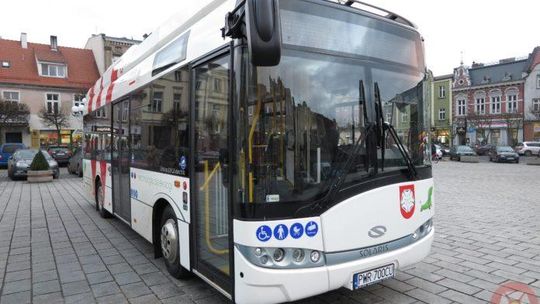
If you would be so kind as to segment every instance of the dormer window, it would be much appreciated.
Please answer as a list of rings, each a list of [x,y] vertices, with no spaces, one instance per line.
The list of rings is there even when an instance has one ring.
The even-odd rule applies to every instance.
[[[41,63],[39,64],[40,68],[40,76],[49,77],[65,78],[67,74],[66,67],[66,65],[61,64],[45,63]]]

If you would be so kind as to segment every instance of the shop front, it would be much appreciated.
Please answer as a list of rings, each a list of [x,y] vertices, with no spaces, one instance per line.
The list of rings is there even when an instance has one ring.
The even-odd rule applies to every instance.
[[[540,121],[534,121],[530,122],[526,122],[524,125],[525,138],[523,139],[526,141],[540,141]]]
[[[59,135],[56,130],[39,130],[39,143],[41,147],[45,147],[58,145],[58,144],[71,147],[75,146],[79,146],[82,141],[82,134],[78,133],[74,133],[73,130],[61,130]],[[60,134],[60,141],[57,139]]]

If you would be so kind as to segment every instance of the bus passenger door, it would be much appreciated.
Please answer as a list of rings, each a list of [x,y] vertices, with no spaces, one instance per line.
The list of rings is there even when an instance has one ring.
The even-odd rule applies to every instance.
[[[129,155],[130,155],[129,146],[129,99],[118,102],[113,105],[113,131],[112,154],[111,168],[112,172],[113,196],[113,212],[129,223],[131,223],[130,187],[130,170],[129,166],[130,162]]]
[[[194,129],[192,146],[194,150],[193,157],[194,169],[191,178],[193,184],[192,193],[196,201],[192,215],[193,222],[194,266],[195,270],[217,285],[226,292],[231,294],[232,288],[230,273],[231,267],[229,252],[230,248],[229,222],[230,218],[228,173],[229,163],[228,153],[230,105],[229,95],[230,57],[228,53],[195,66],[192,70],[192,79],[194,83],[192,118]]]

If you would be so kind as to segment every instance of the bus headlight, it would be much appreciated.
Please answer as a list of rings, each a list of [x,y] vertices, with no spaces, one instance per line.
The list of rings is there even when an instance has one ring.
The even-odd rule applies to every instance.
[[[429,220],[423,223],[413,234],[413,239],[420,239],[429,234],[433,228],[433,221],[434,220],[430,219]]]
[[[315,250],[311,252],[310,257],[310,258],[313,263],[317,263],[319,261],[320,257],[320,252]]]
[[[301,263],[303,260],[305,256],[305,253],[303,249],[298,249],[298,248],[293,250],[292,259],[293,257],[294,262],[299,263]]]
[[[275,262],[279,262],[283,261],[283,260],[285,256],[285,251],[283,249],[279,248],[274,250],[273,257]]]
[[[301,248],[280,248],[258,247],[251,247],[240,245],[236,245],[236,246],[242,254],[249,262],[259,267],[281,269],[306,268],[320,267],[325,265],[325,260],[322,253],[317,250]]]

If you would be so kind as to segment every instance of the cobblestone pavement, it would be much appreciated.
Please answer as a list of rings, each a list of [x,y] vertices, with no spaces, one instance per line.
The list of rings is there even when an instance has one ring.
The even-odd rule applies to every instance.
[[[161,259],[153,259],[151,246],[119,220],[100,218],[93,208],[93,203],[82,189],[81,180],[64,172],[60,179],[48,184],[31,185],[23,181],[12,182],[6,178],[6,170],[0,172],[0,303],[126,303],[217,303],[226,301],[221,295],[197,278],[184,281],[175,280],[168,275]],[[308,303],[487,303],[499,285],[508,281],[518,281],[526,284],[540,296],[540,166],[483,163],[469,164],[443,161],[435,165],[436,238],[431,255],[424,262],[398,272],[395,279],[354,292],[342,289],[302,301]]]

